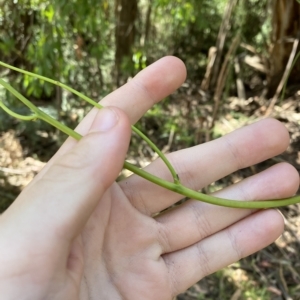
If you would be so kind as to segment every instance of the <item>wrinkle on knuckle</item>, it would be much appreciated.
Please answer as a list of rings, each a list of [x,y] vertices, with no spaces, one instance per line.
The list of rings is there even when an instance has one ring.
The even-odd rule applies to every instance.
[[[165,226],[162,224],[158,222],[157,221],[158,227],[158,239],[160,246],[162,250],[162,253],[167,253],[171,251],[172,247],[169,236],[170,236],[170,233],[168,231],[167,226]]]
[[[126,184],[122,184],[122,186],[121,187],[128,200],[132,205],[134,207],[140,212],[141,212],[146,215],[151,216],[152,213],[146,204],[147,202],[143,195],[144,195],[143,191],[139,189],[127,188]]]
[[[150,91],[145,84],[144,85],[140,79],[135,77],[131,82],[133,86],[138,88],[140,90],[146,95],[151,102],[151,105],[153,105],[157,102],[154,96]]]
[[[234,162],[236,171],[237,170],[242,169],[244,166],[243,161],[242,161],[240,152],[238,147],[233,144],[228,136],[224,136],[224,140],[226,144],[228,152],[232,158]]]
[[[233,230],[229,228],[226,230],[228,239],[230,243],[231,248],[234,252],[236,257],[235,260],[237,261],[243,258],[244,257],[243,252],[241,248],[240,246],[239,248],[237,236],[233,231]]]
[[[145,199],[145,194],[141,191],[139,190],[136,197],[135,198],[139,199],[137,200],[133,201],[139,205],[137,206],[139,211],[148,216],[151,216],[153,213],[150,209],[147,204],[147,199]]]
[[[66,172],[73,172],[80,171],[82,174],[82,171],[86,168],[85,159],[82,159],[82,155],[79,155],[75,152],[73,152],[68,154],[68,156],[64,157],[58,161],[54,163],[51,167],[51,169],[49,169],[50,173],[55,174],[55,176],[61,177],[61,176],[65,177],[66,176]]]
[[[136,205],[134,199],[135,197],[134,196],[133,189],[129,187],[128,186],[128,182],[126,178],[126,181],[123,181],[119,182],[119,185],[122,190],[131,204],[135,207],[136,207]]]
[[[67,168],[78,169],[83,169],[91,165],[96,165],[93,163],[95,159],[94,154],[94,149],[98,146],[94,144],[95,138],[95,136],[99,134],[95,132],[94,133],[90,133],[82,138],[78,145],[76,145],[73,149],[63,156],[56,163]]]
[[[190,209],[191,211],[196,224],[197,229],[199,233],[199,238],[197,239],[201,240],[207,237],[211,234],[212,228],[211,224],[205,213],[202,213],[200,208],[198,207],[197,203],[193,203],[190,205]]]
[[[255,192],[255,188],[254,191],[252,189],[250,190],[242,183],[238,185],[238,188],[240,192],[238,193],[240,194],[242,199],[246,201],[254,200],[258,200],[255,198],[257,198]]]
[[[70,174],[80,173],[81,176],[84,177],[88,175],[96,176],[97,170],[97,165],[94,161],[94,159],[86,145],[83,146],[85,147],[81,147],[73,149],[68,153],[61,157],[56,161],[53,164],[41,179],[49,179],[57,181],[61,180],[65,181],[71,178]]]
[[[277,184],[272,182],[270,189],[270,190],[272,194],[272,198],[278,199],[282,198],[282,189],[284,184],[284,180],[282,180],[282,184],[280,186]]]
[[[196,244],[196,247],[198,259],[197,261],[201,271],[201,278],[213,273],[213,272],[210,265],[210,257],[208,253],[204,248],[202,243],[201,242]]]
[[[172,296],[174,297],[178,295],[181,291],[179,289],[180,284],[179,280],[180,276],[179,277],[180,271],[178,266],[175,262],[174,259],[171,258],[171,259],[166,256],[163,258],[167,268],[169,277],[170,279],[170,287],[172,292]]]
[[[183,184],[191,189],[195,189],[193,190],[199,189],[198,177],[194,175],[191,171],[191,168],[187,165],[182,160],[178,159],[177,154],[175,151],[174,153],[170,153],[166,155],[167,158],[176,171],[179,177]]]

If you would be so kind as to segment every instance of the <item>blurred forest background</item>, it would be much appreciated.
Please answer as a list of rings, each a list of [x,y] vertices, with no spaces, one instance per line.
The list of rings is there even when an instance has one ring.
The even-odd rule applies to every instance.
[[[204,192],[209,193],[250,176],[280,161],[287,161],[300,170],[300,59],[293,64],[299,51],[300,25],[300,3],[295,0],[67,0],[0,0],[0,60],[13,65],[60,81],[99,101],[107,94],[127,81],[148,65],[165,55],[176,55],[184,61],[188,70],[188,79],[178,91],[151,109],[137,125],[144,132],[165,152],[173,151],[209,141],[256,120],[268,116],[274,117],[285,123],[291,135],[291,145],[286,153],[261,164],[237,172],[205,188]],[[281,209],[287,219],[285,233],[277,242],[260,252],[206,278],[178,297],[178,300],[197,299],[277,299],[300,299],[300,232],[299,204]],[[26,185],[57,150],[66,137],[55,129],[42,122],[21,122],[0,111],[0,207],[3,212]],[[1,68],[0,75],[41,109],[73,128],[83,117],[91,107],[72,95],[50,84]],[[142,167],[156,158],[151,149],[133,135],[128,160]],[[29,113],[12,95],[0,88],[1,101],[17,112],[23,114]],[[286,81],[287,87],[284,99],[280,96]]]

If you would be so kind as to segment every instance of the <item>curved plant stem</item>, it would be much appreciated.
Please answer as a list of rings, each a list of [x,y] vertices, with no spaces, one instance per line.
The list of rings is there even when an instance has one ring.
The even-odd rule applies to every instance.
[[[82,137],[79,134],[56,120],[39,109],[21,94],[12,87],[7,83],[0,78],[0,84],[13,94],[15,96],[27,106],[33,113],[34,118],[35,119],[40,119],[46,122],[60,130],[70,136],[78,140]],[[14,117],[18,118],[25,121],[32,120],[33,118],[32,116],[21,116],[21,118],[19,118],[20,115],[15,113],[11,114],[12,111],[6,107],[5,111]],[[5,106],[3,102],[1,102],[1,107]]]
[[[13,117],[24,121],[33,121],[37,119],[38,118],[37,115],[33,114],[35,115],[26,116],[18,114],[9,109],[1,100],[0,103],[0,107],[7,113]]]
[[[171,164],[166,158],[164,154],[160,151],[152,141],[140,131],[135,127],[133,125],[132,128],[133,132],[137,133],[144,141],[146,141],[159,156],[164,162],[167,166],[171,173],[172,174],[174,183],[179,184],[180,182],[178,175]]]
[[[26,75],[40,79],[58,86],[76,95],[80,98],[89,103],[95,107],[100,109],[104,107],[97,102],[77,91],[64,84],[46,77],[30,72],[20,69],[4,63],[0,61],[0,65]],[[171,164],[166,157],[150,139],[143,134],[140,130],[133,126],[131,126],[132,130],[139,136],[154,150],[167,166],[172,175],[174,183],[180,183],[179,177]],[[19,98],[25,105],[32,109],[32,105],[29,100],[24,101]],[[4,85],[2,79],[1,81],[3,86],[8,89],[8,84]],[[27,105],[30,103],[31,105]]]
[[[234,208],[255,209],[259,209],[274,208],[288,205],[295,204],[300,202],[300,196],[293,197],[281,199],[249,201],[231,200],[219,198],[201,193],[190,189],[186,187],[181,184],[175,184],[171,182],[167,181],[148,173],[141,169],[140,169],[133,165],[128,165],[125,161],[124,167],[129,170],[138,175],[158,185],[174,192],[190,198],[196,200],[220,206]]]
[[[145,171],[127,162],[125,162],[123,167],[142,177],[147,180],[167,189],[174,192],[193,199],[216,205],[234,208],[261,209],[278,207],[298,203],[300,202],[300,196],[276,200],[256,201],[240,201],[224,199],[211,196],[192,190],[182,185],[179,181],[175,171],[171,165],[170,166],[174,180],[174,182],[170,182],[160,178]],[[30,121],[36,119],[40,119],[50,124],[70,136],[79,141],[82,137],[81,135],[63,124],[59,122],[39,109],[6,82],[0,78],[0,84],[14,95],[28,107],[34,114],[30,116],[24,116],[16,113],[6,107],[4,103],[0,101],[0,107],[4,109],[7,113],[16,118],[26,121]],[[80,93],[62,84],[49,79],[48,81],[63,87],[79,96],[93,105],[99,108],[102,108],[102,106]],[[135,132],[141,136],[149,145],[153,144],[155,150],[157,147],[144,135],[133,126]],[[46,78],[22,70],[20,70],[26,74],[30,74],[46,81]],[[7,65],[0,62],[0,64],[5,66]],[[160,153],[164,156],[158,149],[158,154]]]

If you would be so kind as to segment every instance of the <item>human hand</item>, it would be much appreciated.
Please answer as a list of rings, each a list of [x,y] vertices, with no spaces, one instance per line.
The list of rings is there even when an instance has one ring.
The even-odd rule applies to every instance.
[[[0,217],[0,289],[3,299],[83,299],[156,299],[171,299],[205,276],[266,246],[275,240],[283,231],[283,217],[275,210],[260,211],[224,208],[190,200],[162,214],[157,214],[180,200],[181,196],[157,186],[135,175],[118,183],[114,182],[122,168],[130,138],[130,123],[135,123],[150,107],[180,86],[185,78],[186,71],[181,61],[168,56],[149,67],[124,86],[103,99],[102,104],[111,107],[98,111],[94,109],[77,128],[78,132],[85,136],[79,143],[69,138],[53,158],[4,214]],[[173,153],[168,156],[184,185],[197,190],[237,170],[257,163],[280,153],[288,147],[289,139],[286,129],[278,121],[267,119],[236,131],[224,137],[206,144]],[[250,200],[288,197],[295,193],[299,184],[299,176],[293,167],[287,164],[279,164],[263,172],[222,190],[214,195],[224,198]],[[159,159],[146,167],[147,171],[167,180],[172,180],[171,176],[163,163]]]

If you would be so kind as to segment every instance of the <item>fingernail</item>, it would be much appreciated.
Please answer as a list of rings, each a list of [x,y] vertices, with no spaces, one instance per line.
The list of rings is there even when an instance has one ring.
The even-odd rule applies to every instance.
[[[117,114],[113,109],[109,108],[103,108],[99,110],[92,124],[90,132],[97,132],[101,131],[104,132],[108,131],[114,127],[117,123],[119,118]]]

